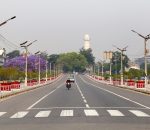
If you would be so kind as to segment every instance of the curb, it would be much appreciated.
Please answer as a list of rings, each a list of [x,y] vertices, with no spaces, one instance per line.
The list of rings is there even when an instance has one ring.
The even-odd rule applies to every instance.
[[[12,91],[4,94],[0,93],[0,99],[2,99],[16,95],[18,95],[29,91],[33,91],[32,90],[40,88],[53,83],[57,81],[58,79],[62,78],[63,75],[60,75],[60,76],[53,80],[47,83],[42,84],[33,86],[31,87],[30,85],[28,88],[24,88],[18,91]]]
[[[140,89],[135,88],[131,88],[132,86],[128,87],[130,86],[124,86],[109,84],[111,83],[102,82],[93,78],[88,75],[86,75],[87,77],[95,81],[100,83],[110,85],[108,86],[116,87],[129,90],[135,91],[140,93],[144,93],[145,94],[150,95],[150,90],[142,89],[138,88]],[[133,87],[134,87],[135,86],[133,86]]]

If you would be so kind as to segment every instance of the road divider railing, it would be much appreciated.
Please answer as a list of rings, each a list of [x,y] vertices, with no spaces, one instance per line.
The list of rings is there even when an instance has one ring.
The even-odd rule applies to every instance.
[[[145,88],[145,82],[142,80],[134,81],[136,80],[129,79],[124,81],[123,82],[123,86],[127,86],[131,88]],[[117,86],[121,86],[121,81],[118,79],[116,79],[112,80],[112,83],[110,83],[109,79],[105,80],[104,81],[103,77],[95,75],[86,75],[89,77],[95,80],[105,83]]]
[[[12,82],[11,83],[11,89],[20,89],[20,82],[16,81]]]
[[[60,74],[60,75],[53,77],[48,77],[50,78],[46,81],[45,79],[41,79],[40,84],[39,83],[36,79],[30,80],[27,81],[27,86],[25,86],[23,85],[25,84],[18,81],[8,82],[4,81],[6,82],[1,82],[0,85],[0,99],[6,97],[17,94],[18,93],[19,93],[30,90],[43,86],[47,84],[49,84],[55,81],[63,76],[63,74]]]
[[[0,86],[0,90],[3,91],[11,91],[11,83],[1,83]]]

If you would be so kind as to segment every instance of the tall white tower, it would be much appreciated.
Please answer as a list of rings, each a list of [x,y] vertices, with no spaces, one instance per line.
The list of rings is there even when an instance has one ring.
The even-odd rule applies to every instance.
[[[88,34],[85,34],[84,37],[84,49],[87,50],[90,48],[90,38]]]

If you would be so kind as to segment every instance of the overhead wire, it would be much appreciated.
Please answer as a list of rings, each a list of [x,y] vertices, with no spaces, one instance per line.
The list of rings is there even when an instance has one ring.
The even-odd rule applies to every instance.
[[[0,45],[1,48],[5,48],[7,51],[7,49],[10,50],[10,51],[19,49],[20,51],[20,47],[12,42],[11,42],[2,35],[0,33],[0,42],[1,40],[0,44],[1,43],[4,45]]]

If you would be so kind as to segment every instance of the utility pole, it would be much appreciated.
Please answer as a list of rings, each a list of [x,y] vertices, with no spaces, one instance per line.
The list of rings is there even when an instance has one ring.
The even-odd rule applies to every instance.
[[[150,34],[149,34],[145,36],[144,36],[133,30],[130,30],[133,32],[137,34],[144,39],[144,57],[145,71],[145,87],[146,87],[148,83],[147,76],[147,58],[148,50],[146,46],[147,42],[150,38]]]

